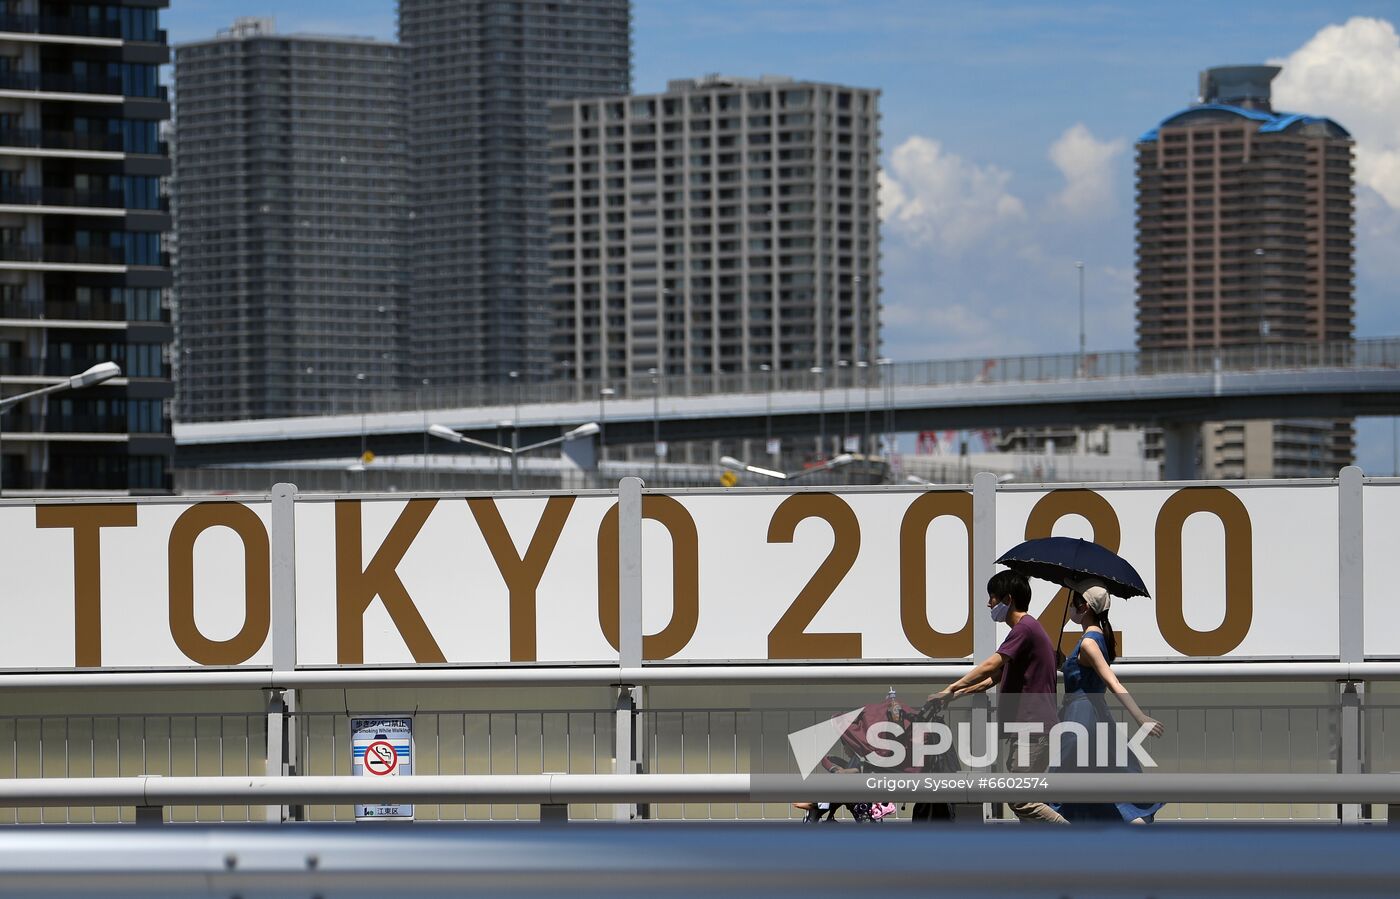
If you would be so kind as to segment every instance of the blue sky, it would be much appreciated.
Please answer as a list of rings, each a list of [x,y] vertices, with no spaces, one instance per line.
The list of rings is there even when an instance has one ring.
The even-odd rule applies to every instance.
[[[1280,108],[1333,116],[1353,131],[1358,147],[1358,337],[1400,335],[1400,73],[1400,0],[1332,3],[1268,0],[1085,3],[898,0],[634,0],[634,91],[662,91],[667,80],[715,72],[749,76],[773,73],[880,89],[886,186],[883,291],[888,355],[906,359],[1073,351],[1077,344],[1076,259],[1086,261],[1089,349],[1129,349],[1133,341],[1132,142],[1161,118],[1194,100],[1198,70],[1213,65],[1277,61],[1286,65],[1274,93]],[[175,0],[163,15],[173,43],[207,37],[239,15],[276,16],[279,30],[394,37],[395,9],[391,0],[300,0],[291,8],[264,0]],[[1389,474],[1393,463],[1390,422],[1363,422],[1362,464],[1371,472]]]

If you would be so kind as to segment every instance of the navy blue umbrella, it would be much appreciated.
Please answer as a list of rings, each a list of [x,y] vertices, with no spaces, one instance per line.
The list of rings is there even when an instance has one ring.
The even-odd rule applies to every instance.
[[[1104,582],[1109,593],[1124,598],[1150,595],[1140,575],[1130,564],[1118,555],[1095,543],[1078,538],[1052,536],[1023,542],[1002,555],[997,562],[1024,575],[1063,584],[1066,579],[1097,578]]]

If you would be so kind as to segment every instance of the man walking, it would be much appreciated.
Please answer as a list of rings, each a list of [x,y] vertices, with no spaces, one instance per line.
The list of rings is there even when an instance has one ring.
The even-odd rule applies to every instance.
[[[995,685],[999,688],[998,721],[1006,740],[1007,770],[1012,773],[1042,773],[1048,769],[1050,729],[1059,721],[1056,709],[1056,665],[1054,648],[1042,625],[1028,611],[1032,591],[1024,575],[1009,570],[996,573],[987,584],[989,612],[994,622],[1010,624],[1010,632],[995,653],[948,687],[928,698],[945,702],[959,696],[986,691]],[[1041,802],[1007,803],[1021,822],[1069,823],[1049,806]],[[1029,754],[1021,752],[1013,730],[1028,738]]]

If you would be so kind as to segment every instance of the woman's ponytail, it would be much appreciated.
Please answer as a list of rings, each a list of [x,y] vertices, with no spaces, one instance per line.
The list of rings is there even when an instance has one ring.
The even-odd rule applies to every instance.
[[[1098,623],[1103,632],[1105,640],[1105,654],[1107,662],[1111,665],[1116,661],[1116,640],[1114,631],[1110,623],[1107,610],[1097,616]]]

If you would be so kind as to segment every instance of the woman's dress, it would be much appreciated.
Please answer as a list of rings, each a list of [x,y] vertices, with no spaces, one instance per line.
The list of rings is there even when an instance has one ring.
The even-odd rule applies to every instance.
[[[1107,684],[1092,666],[1079,664],[1082,639],[1063,665],[1065,699],[1060,710],[1060,722],[1076,722],[1084,727],[1087,738],[1086,764],[1079,764],[1079,735],[1074,731],[1064,732],[1060,741],[1060,764],[1050,770],[1057,772],[1142,772],[1137,760],[1129,753],[1126,759],[1115,757],[1114,721],[1106,700]],[[1127,822],[1140,818],[1150,821],[1164,803],[1067,803],[1056,806],[1059,813],[1072,823],[1099,823]],[[1108,723],[1108,744],[1104,749],[1105,764],[1099,764],[1099,730],[1095,725]],[[1105,637],[1100,633],[1088,630],[1083,638],[1095,640],[1101,653],[1107,658]]]

